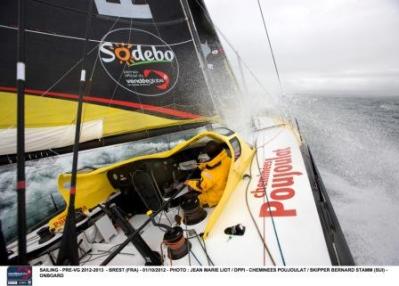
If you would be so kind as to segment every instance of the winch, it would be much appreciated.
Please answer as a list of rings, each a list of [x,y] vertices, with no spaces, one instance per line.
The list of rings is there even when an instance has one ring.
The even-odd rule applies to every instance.
[[[173,260],[179,259],[185,256],[190,251],[191,245],[189,241],[184,237],[183,229],[179,226],[174,226],[176,227],[170,228],[165,232],[163,239],[163,241],[167,247],[168,257]]]

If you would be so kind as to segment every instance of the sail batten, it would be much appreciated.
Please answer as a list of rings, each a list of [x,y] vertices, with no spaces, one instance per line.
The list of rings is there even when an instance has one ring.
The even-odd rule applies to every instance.
[[[91,103],[95,103],[102,104],[108,107],[114,107],[125,108],[131,110],[140,110],[145,113],[145,112],[162,114],[166,116],[170,116],[175,118],[188,119],[197,119],[201,117],[200,115],[165,107],[146,104],[134,102],[129,101],[117,100],[110,98],[105,98],[89,95],[84,98],[84,102]],[[26,89],[26,93],[29,95],[34,96],[34,95],[45,98],[52,98],[68,100],[75,100],[79,97],[77,94],[57,92],[51,92],[39,90]],[[0,87],[0,91],[16,91],[16,88],[12,87]],[[0,124],[5,124],[2,121]],[[11,92],[10,95],[14,95]],[[27,124],[30,125],[29,121]],[[42,112],[45,114],[45,111]],[[6,96],[4,93],[4,97]]]

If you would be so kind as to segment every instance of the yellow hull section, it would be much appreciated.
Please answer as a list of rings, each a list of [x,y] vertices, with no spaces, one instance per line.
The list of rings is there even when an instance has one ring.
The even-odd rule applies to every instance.
[[[225,190],[223,195],[219,203],[215,208],[204,231],[204,237],[206,238],[223,210],[232,192],[234,192],[249,167],[255,151],[239,137],[236,133],[229,136],[224,136],[218,133],[209,131],[205,131],[200,133],[189,140],[181,143],[170,150],[154,154],[136,157],[126,160],[88,172],[79,172],[77,176],[77,187],[75,205],[76,209],[80,208],[86,212],[100,204],[106,202],[109,197],[117,191],[110,183],[107,175],[108,171],[126,164],[142,160],[158,158],[168,158],[204,137],[209,137],[226,143],[233,155],[235,153],[230,141],[232,138],[237,137],[241,146],[241,154],[238,159],[233,159],[231,165]],[[69,187],[71,176],[70,174],[60,174],[58,181],[58,188],[65,201],[69,202]],[[66,215],[66,211],[53,218],[49,223],[50,229],[58,230],[62,228]]]

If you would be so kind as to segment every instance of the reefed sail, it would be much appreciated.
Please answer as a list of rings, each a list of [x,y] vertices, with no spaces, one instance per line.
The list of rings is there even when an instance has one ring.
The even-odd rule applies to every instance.
[[[89,34],[87,60],[89,68],[85,76],[90,80],[84,100],[81,148],[91,148],[148,136],[151,132],[203,122],[216,115],[211,92],[200,59],[201,48],[196,45],[181,3],[177,0],[117,1],[95,0],[92,29]],[[26,151],[35,154],[49,155],[45,151],[51,150],[60,153],[70,151],[71,142],[59,134],[70,132],[75,120],[81,66],[83,59],[84,29],[88,13],[88,1],[65,1],[28,0],[26,4],[26,126]],[[16,125],[16,92],[15,81],[16,67],[17,1],[2,1],[0,12],[0,35],[2,39],[0,46],[0,142],[0,158],[2,163],[15,161],[16,143],[12,140]]]

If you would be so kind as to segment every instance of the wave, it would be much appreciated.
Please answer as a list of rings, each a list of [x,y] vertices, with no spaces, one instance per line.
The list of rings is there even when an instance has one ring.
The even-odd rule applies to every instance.
[[[399,104],[391,103],[384,103],[379,106],[379,108],[384,110],[387,111],[399,111]]]
[[[384,99],[378,98],[320,98],[320,100],[310,102],[305,99],[299,99],[290,111],[297,117],[305,139],[309,144],[314,154],[315,160],[321,170],[322,176],[334,207],[355,259],[358,264],[374,265],[378,264],[385,265],[399,264],[398,252],[399,226],[396,222],[399,215],[399,194],[396,189],[399,184],[399,174],[396,169],[399,161],[399,134],[398,130],[399,120],[392,117],[391,110],[381,111],[381,106],[392,107],[392,98],[385,103],[378,104]],[[398,106],[399,98],[394,106]]]

